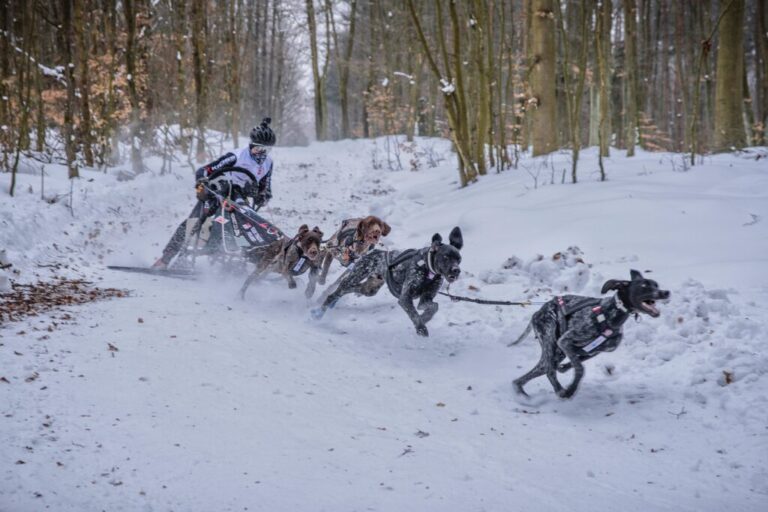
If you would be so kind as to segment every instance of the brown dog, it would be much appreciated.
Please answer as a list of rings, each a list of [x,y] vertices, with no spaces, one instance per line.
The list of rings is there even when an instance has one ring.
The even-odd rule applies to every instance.
[[[328,240],[326,245],[327,249],[322,266],[322,273],[317,281],[324,286],[331,263],[335,257],[343,267],[347,267],[356,260],[376,246],[380,239],[387,236],[391,232],[391,227],[381,219],[375,216],[368,216],[364,218],[354,218],[343,221],[339,230]]]
[[[296,236],[290,239],[279,240],[270,245],[264,252],[255,269],[247,279],[240,290],[241,299],[245,297],[245,293],[249,286],[267,271],[273,271],[281,274],[287,279],[289,288],[296,288],[297,284],[294,277],[309,272],[309,282],[305,292],[306,298],[311,298],[314,293],[324,254],[321,245],[323,234],[318,227],[314,227],[311,231],[305,223],[300,227]]]

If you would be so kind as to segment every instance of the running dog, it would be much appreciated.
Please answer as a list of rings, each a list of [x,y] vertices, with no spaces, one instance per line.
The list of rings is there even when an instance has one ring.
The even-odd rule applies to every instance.
[[[305,291],[305,296],[309,299],[314,294],[324,252],[321,247],[323,234],[317,226],[310,230],[307,224],[300,227],[296,236],[290,239],[283,238],[274,242],[263,251],[252,274],[247,279],[240,290],[240,295],[243,299],[247,290],[250,285],[268,271],[273,271],[281,274],[287,279],[289,288],[294,289],[297,285],[294,277],[309,272],[309,282]]]
[[[326,244],[327,249],[322,266],[322,272],[318,280],[319,284],[324,285],[332,260],[337,259],[343,267],[347,267],[353,262],[376,246],[381,237],[385,237],[391,232],[391,227],[379,217],[373,216],[344,220],[339,230],[330,237]]]
[[[435,234],[429,247],[420,250],[410,249],[402,252],[374,250],[364,255],[342,276],[333,292],[328,295],[319,307],[312,310],[312,315],[317,319],[321,318],[329,308],[333,307],[344,294],[355,293],[367,296],[376,295],[385,282],[400,305],[412,321],[418,335],[428,337],[427,324],[438,310],[438,304],[433,301],[445,278],[450,284],[460,276],[461,249],[464,244],[460,228],[454,227],[449,236],[449,244],[443,244],[441,235]],[[419,314],[414,304],[415,299],[419,299],[418,308],[424,312]]]
[[[569,295],[554,298],[546,303],[535,313],[523,334],[508,346],[519,344],[533,330],[543,350],[539,361],[533,369],[513,382],[517,393],[527,397],[523,387],[529,380],[546,375],[558,395],[562,398],[572,397],[585,373],[582,362],[601,353],[614,351],[621,342],[623,325],[632,314],[643,313],[655,318],[661,314],[654,303],[658,300],[666,300],[671,296],[669,291],[660,289],[656,281],[644,278],[639,271],[631,270],[631,281],[609,280],[602,286],[601,294],[613,290],[618,291],[612,297],[597,298]],[[556,372],[564,372],[574,368],[574,379],[567,388],[563,388],[557,379]],[[567,357],[569,362],[560,364]]]

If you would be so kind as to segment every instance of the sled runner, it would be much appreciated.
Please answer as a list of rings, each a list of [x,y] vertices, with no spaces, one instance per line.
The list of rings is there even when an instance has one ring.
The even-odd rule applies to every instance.
[[[160,269],[149,267],[121,266],[107,266],[108,269],[135,273],[140,273],[159,276],[191,280],[196,278],[196,272],[192,269],[174,268],[164,269]]]

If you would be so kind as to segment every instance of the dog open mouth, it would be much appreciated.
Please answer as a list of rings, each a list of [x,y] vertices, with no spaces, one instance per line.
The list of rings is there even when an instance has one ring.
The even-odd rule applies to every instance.
[[[659,310],[655,307],[656,301],[654,300],[645,300],[641,302],[641,306],[643,310],[653,317],[658,317],[660,314]]]

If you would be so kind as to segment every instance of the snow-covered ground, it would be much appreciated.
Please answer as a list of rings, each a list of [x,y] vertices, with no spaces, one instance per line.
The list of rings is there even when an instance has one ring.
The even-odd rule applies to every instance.
[[[631,267],[643,271],[673,293],[660,318],[628,322],[622,347],[588,362],[579,392],[568,402],[555,397],[545,377],[527,384],[536,406],[516,402],[510,382],[534,366],[540,352],[534,338],[510,349],[505,345],[522,331],[533,308],[483,306],[442,300],[428,339],[420,338],[386,289],[374,298],[345,298],[319,322],[311,321],[303,294],[275,278],[252,288],[245,302],[236,298],[241,279],[209,276],[194,282],[107,271],[106,264],[149,265],[193,202],[191,170],[180,165],[169,175],[150,173],[119,183],[114,172],[85,171],[74,187],[73,216],[64,197],[52,205],[40,200],[39,167],[25,166],[15,200],[0,194],[0,246],[19,273],[3,275],[25,282],[61,275],[86,277],[103,286],[131,289],[131,297],[68,308],[0,327],[0,389],[0,511],[192,510],[391,511],[611,510],[760,511],[768,510],[768,173],[766,148],[705,158],[703,164],[684,172],[680,155],[642,153],[629,160],[618,150],[606,161],[609,182],[597,182],[595,149],[583,151],[579,185],[559,184],[570,157],[566,152],[538,162],[523,157],[519,170],[488,176],[461,190],[446,142],[420,139],[417,146],[433,149],[447,160],[418,172],[373,170],[372,159],[383,159],[383,141],[346,141],[275,150],[274,199],[266,214],[289,233],[305,222],[330,234],[342,218],[372,213],[383,217],[394,227],[385,244],[395,249],[426,246],[432,235],[459,225],[464,232],[463,273],[450,292],[484,298],[544,300],[563,291],[597,296],[605,279],[627,278]],[[48,166],[46,197],[70,191],[62,167]],[[9,176],[0,174],[0,188],[7,189]]]

